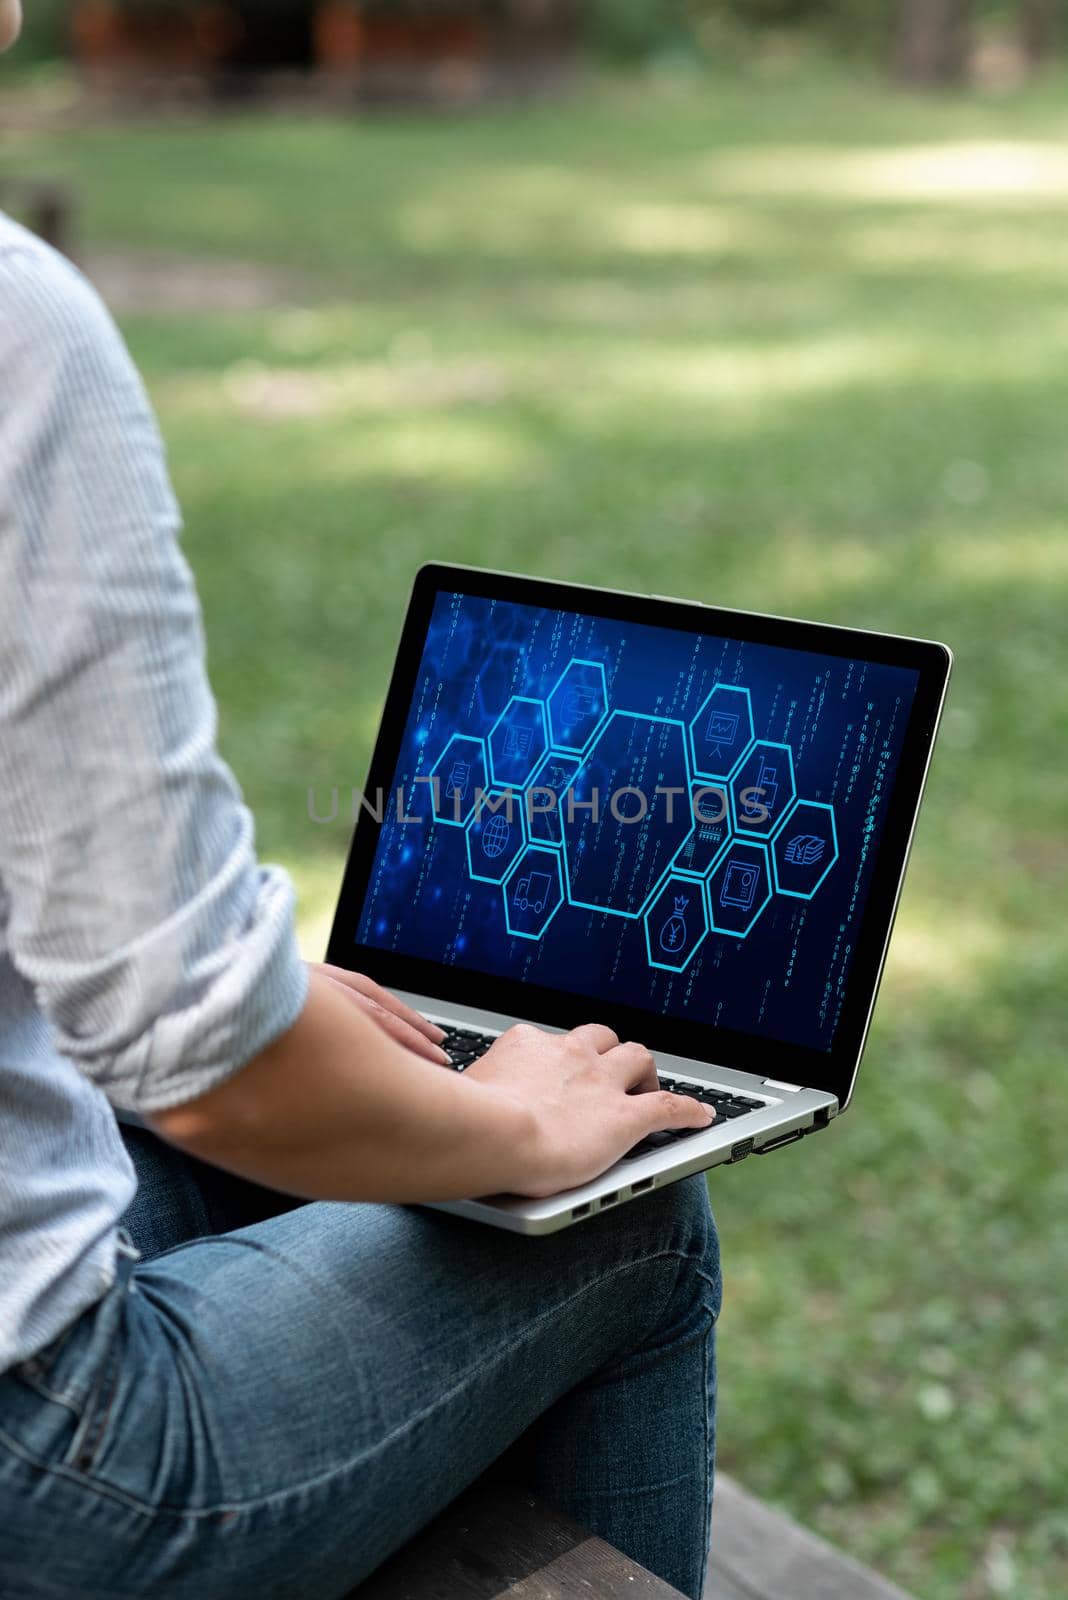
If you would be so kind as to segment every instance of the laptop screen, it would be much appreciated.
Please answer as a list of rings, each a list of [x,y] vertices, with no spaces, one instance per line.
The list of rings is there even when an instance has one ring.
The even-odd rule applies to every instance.
[[[826,1053],[834,1042],[920,674],[915,667],[505,600],[486,593],[438,592],[433,599],[388,792],[365,798],[382,813],[355,928],[358,944],[465,972],[585,997],[590,1021],[624,1008]]]

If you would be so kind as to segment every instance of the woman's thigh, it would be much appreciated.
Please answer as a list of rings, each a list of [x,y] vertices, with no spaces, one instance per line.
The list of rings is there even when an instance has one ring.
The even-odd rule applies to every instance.
[[[520,1238],[433,1212],[380,1206],[309,1204],[228,1235],[197,1240],[133,1268],[114,1332],[85,1405],[62,1417],[64,1372],[54,1375],[52,1435],[45,1440],[39,1414],[0,1464],[0,1502],[22,1484],[47,1521],[0,1533],[0,1562],[26,1559],[25,1576],[52,1571],[53,1587],[24,1586],[26,1596],[79,1594],[266,1600],[306,1592],[325,1600],[342,1595],[461,1490],[571,1388],[655,1346],[666,1323],[699,1316],[708,1342],[720,1294],[715,1239],[702,1180],[697,1178],[549,1239]],[[590,1452],[616,1448],[610,1439],[590,1439]]]
[[[207,1164],[170,1145],[139,1126],[123,1123],[120,1130],[137,1177],[137,1191],[121,1223],[141,1257],[149,1259],[176,1245],[210,1234],[227,1232],[267,1218],[298,1205],[294,1199]]]

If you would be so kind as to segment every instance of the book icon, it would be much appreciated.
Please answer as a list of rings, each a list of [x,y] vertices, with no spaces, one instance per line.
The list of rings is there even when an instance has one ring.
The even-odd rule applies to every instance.
[[[512,724],[505,729],[503,755],[505,759],[522,759],[526,757],[531,746],[532,732],[530,727]]]
[[[457,801],[463,800],[466,796],[471,774],[471,764],[469,760],[457,758],[453,763],[447,779],[446,793],[455,797]]]

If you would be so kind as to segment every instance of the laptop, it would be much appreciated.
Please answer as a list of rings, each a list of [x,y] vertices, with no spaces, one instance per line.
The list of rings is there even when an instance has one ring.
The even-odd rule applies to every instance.
[[[700,1170],[780,1150],[828,1126],[851,1103],[951,669],[951,652],[940,643],[728,610],[667,596],[629,594],[435,563],[417,573],[365,789],[352,797],[358,816],[326,958],[377,979],[446,1030],[445,1050],[461,1072],[518,1020],[561,1031],[594,1020],[653,1050],[662,1086],[703,1099],[716,1113],[709,1128],[651,1135],[593,1182],[546,1199],[479,1195],[440,1208],[519,1233],[541,1234],[579,1223]]]

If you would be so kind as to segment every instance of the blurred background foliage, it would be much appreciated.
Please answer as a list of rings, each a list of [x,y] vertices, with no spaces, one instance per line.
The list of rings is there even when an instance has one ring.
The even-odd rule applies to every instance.
[[[786,51],[829,50],[844,57],[890,62],[905,79],[951,81],[966,75],[969,56],[984,39],[1013,40],[1033,66],[1055,57],[1065,47],[1068,0],[358,0],[350,1],[361,14],[427,17],[473,13],[492,20],[511,13],[536,21],[556,11],[567,18],[581,47],[596,58],[619,65],[652,62],[721,64],[773,44]],[[68,45],[72,18],[111,11],[135,15],[221,10],[217,0],[35,0],[28,5],[21,58],[45,60],[61,55]],[[272,16],[275,28],[298,27],[316,14],[316,0],[221,0],[241,13]]]
[[[73,196],[75,252],[113,305],[159,410],[203,603],[224,748],[256,813],[261,851],[294,872],[306,953],[321,954],[349,829],[311,823],[306,796],[361,783],[413,569],[432,556],[948,639],[958,664],[855,1110],[818,1142],[710,1178],[724,1243],[727,1289],[721,1341],[720,1461],[750,1485],[929,1600],[1061,1600],[1068,1591],[1068,1452],[1066,984],[1068,652],[1068,82],[1053,38],[1042,72],[1022,43],[1020,6],[975,7],[963,74],[953,89],[906,95],[892,81],[903,8],[862,0],[703,0],[699,7],[603,0],[581,17],[598,50],[569,83],[538,99],[377,115],[282,98],[244,107],[96,100],[56,61],[58,12],[30,0],[30,52],[0,67],[0,177],[17,207],[20,179],[58,178]]]

